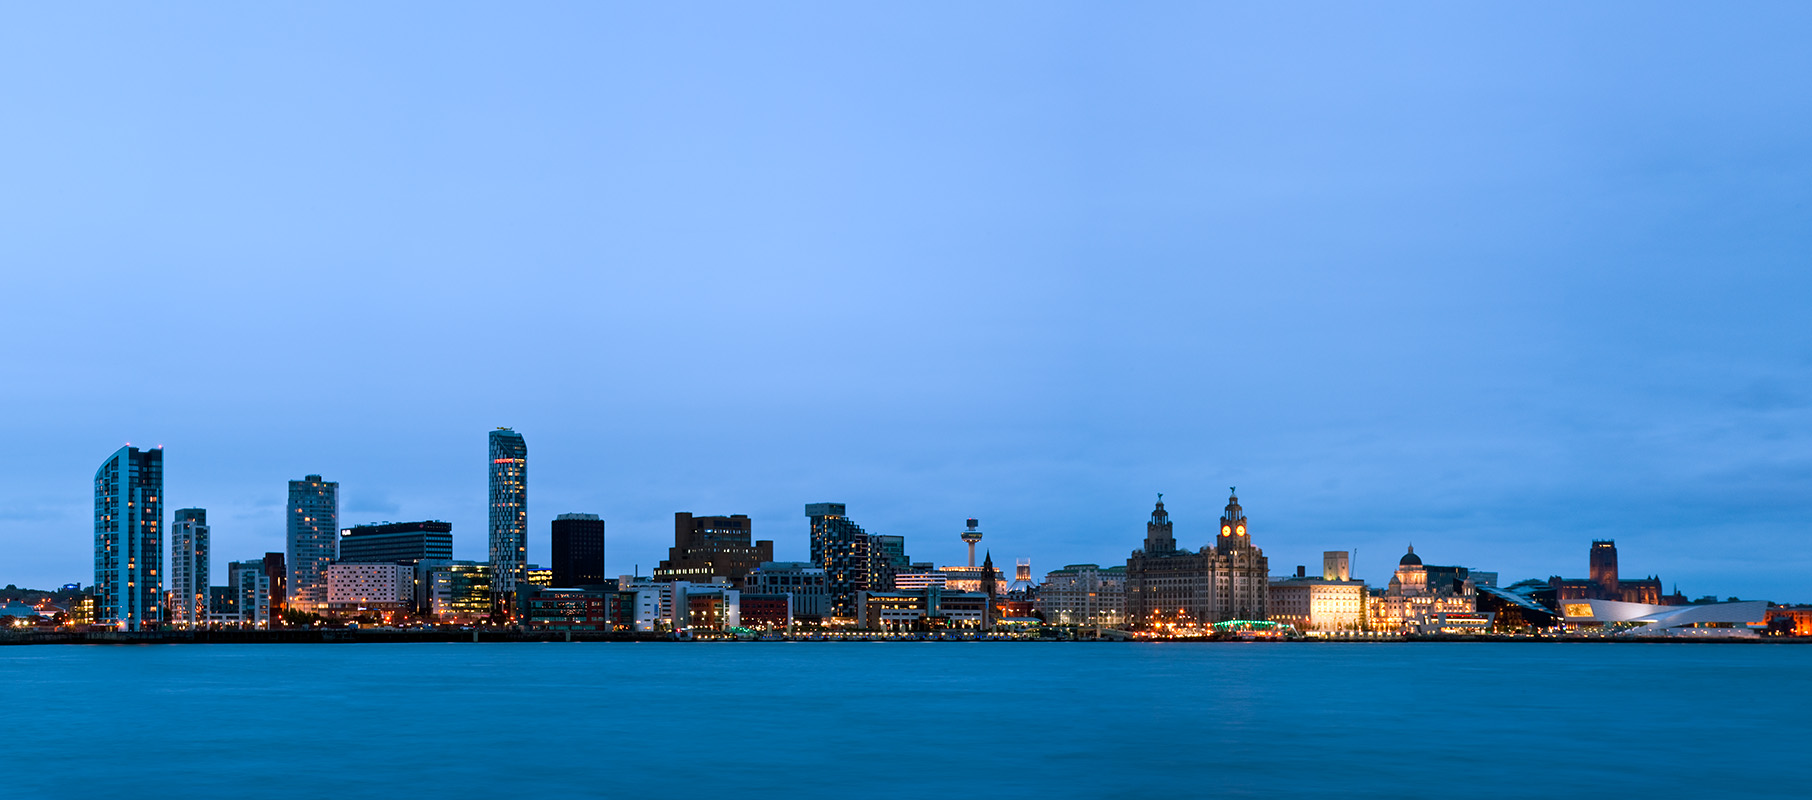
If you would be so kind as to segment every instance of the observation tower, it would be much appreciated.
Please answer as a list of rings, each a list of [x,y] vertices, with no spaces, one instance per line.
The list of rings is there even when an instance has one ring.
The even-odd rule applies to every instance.
[[[983,539],[983,533],[977,529],[979,519],[973,518],[967,518],[967,530],[961,533],[960,538],[968,545],[968,567],[972,568],[976,566],[974,554],[977,544]]]

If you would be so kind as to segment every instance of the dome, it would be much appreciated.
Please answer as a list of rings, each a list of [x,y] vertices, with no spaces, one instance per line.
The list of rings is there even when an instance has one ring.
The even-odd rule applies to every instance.
[[[1415,555],[1413,549],[1413,545],[1408,547],[1408,552],[1399,561],[1399,566],[1422,566],[1422,561],[1419,556]]]

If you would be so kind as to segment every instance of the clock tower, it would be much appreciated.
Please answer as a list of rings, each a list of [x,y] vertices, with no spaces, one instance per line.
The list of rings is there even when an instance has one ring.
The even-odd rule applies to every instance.
[[[1225,554],[1252,549],[1252,545],[1247,529],[1247,521],[1234,488],[1230,487],[1230,498],[1220,521],[1220,528],[1215,547],[1216,553]]]

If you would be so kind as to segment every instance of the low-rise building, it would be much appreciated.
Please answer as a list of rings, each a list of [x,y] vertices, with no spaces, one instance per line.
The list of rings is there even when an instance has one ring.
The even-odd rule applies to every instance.
[[[414,571],[413,566],[390,563],[333,563],[326,568],[327,600],[330,606],[352,604],[376,604],[388,606],[400,606],[413,601]]]
[[[612,629],[611,611],[616,590],[607,588],[551,588],[532,585],[518,589],[518,599],[522,623],[528,627],[552,630],[604,631]]]
[[[790,630],[794,623],[793,607],[794,595],[790,593],[774,594],[756,594],[745,592],[740,596],[741,618],[741,626],[749,628],[763,630],[781,631]]]
[[[1777,619],[1785,619],[1789,621],[1781,624],[1787,631],[1786,635],[1801,637],[1812,637],[1812,606],[1798,605],[1800,606],[1776,606],[1767,608],[1765,614],[1765,622],[1771,624]]]
[[[468,624],[482,620],[491,615],[494,601],[494,572],[491,564],[471,561],[425,560],[417,565],[420,593],[418,599],[427,614],[442,624]]]
[[[725,578],[719,577],[708,583],[694,583],[686,581],[655,581],[645,577],[623,576],[619,581],[619,591],[634,596],[619,601],[632,616],[623,620],[631,629],[643,632],[666,631],[681,633],[693,630],[718,630],[741,626],[740,592]]]
[[[1362,581],[1305,576],[1300,569],[1297,576],[1271,581],[1268,609],[1271,621],[1287,623],[1302,631],[1360,631],[1365,625],[1367,592]]]
[[[1563,601],[1561,610],[1568,628],[1576,631],[1612,635],[1710,637],[1755,637],[1765,625],[1767,605],[1764,601],[1736,601],[1721,603],[1679,605],[1638,603],[1587,598]]]
[[[858,594],[858,627],[868,630],[919,631],[952,628],[977,629],[989,627],[993,610],[991,601],[986,593],[951,591],[930,587],[918,592],[862,592]]]
[[[791,617],[805,622],[817,622],[830,615],[831,603],[825,570],[809,562],[781,562],[767,561],[747,574],[745,595],[765,596],[786,594],[791,595]]]

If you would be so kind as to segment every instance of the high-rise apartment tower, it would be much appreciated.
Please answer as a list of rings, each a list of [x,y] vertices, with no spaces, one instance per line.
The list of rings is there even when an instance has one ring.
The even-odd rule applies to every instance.
[[[125,446],[108,458],[95,473],[94,566],[94,585],[96,596],[96,622],[132,631],[155,626],[161,619],[159,597],[162,587],[162,556],[161,519],[163,479],[163,453],[161,448],[146,450]]]
[[[527,447],[523,436],[506,427],[501,427],[489,433],[489,558],[493,569],[494,591],[500,596],[514,594],[519,583],[527,583],[526,569],[527,531]]]
[[[320,475],[310,474],[301,480],[288,482],[287,533],[286,565],[288,573],[286,582],[288,605],[313,612],[328,602],[326,568],[337,558],[338,528],[338,483],[324,481]]]
[[[870,563],[869,536],[861,527],[846,517],[846,505],[842,503],[816,503],[806,505],[805,513],[811,521],[810,547],[812,564],[824,570],[832,616],[858,617],[858,593],[871,590],[869,583]]]
[[[186,508],[175,510],[170,528],[171,553],[169,570],[170,582],[170,605],[168,617],[173,624],[184,627],[194,627],[205,623],[209,609],[210,571],[209,567],[210,533],[205,509]]]

